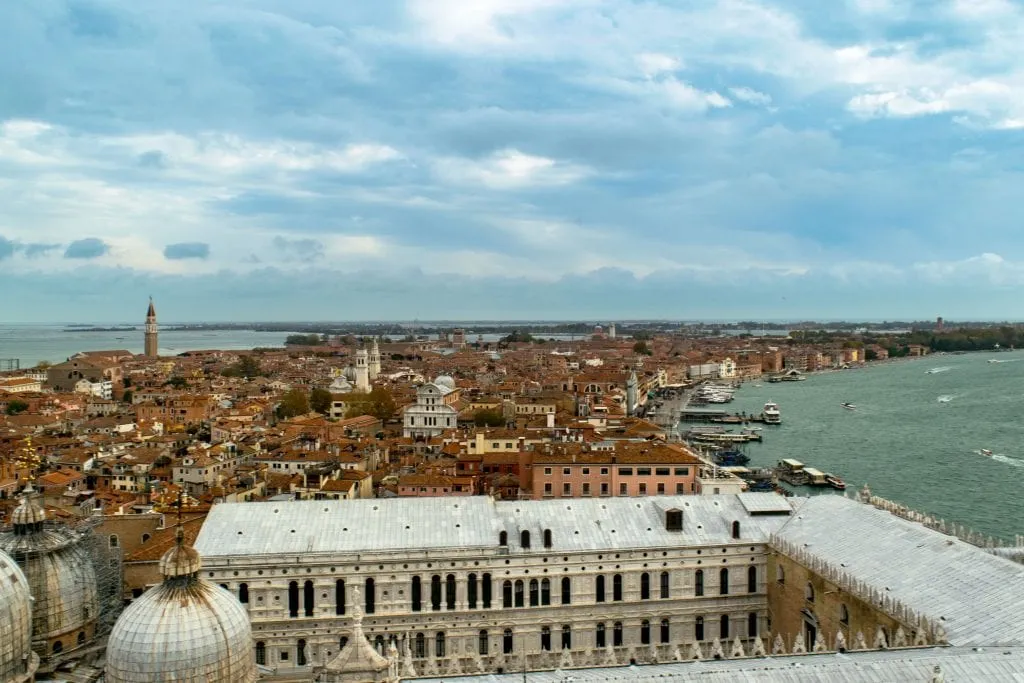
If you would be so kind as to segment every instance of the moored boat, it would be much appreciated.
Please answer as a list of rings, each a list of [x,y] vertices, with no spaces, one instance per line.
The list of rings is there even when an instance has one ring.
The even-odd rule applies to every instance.
[[[845,490],[846,486],[845,482],[839,477],[831,473],[826,473],[825,478],[826,484],[830,487],[837,490]]]
[[[771,402],[767,402],[764,406],[762,416],[765,424],[781,424],[781,415],[778,404]]]

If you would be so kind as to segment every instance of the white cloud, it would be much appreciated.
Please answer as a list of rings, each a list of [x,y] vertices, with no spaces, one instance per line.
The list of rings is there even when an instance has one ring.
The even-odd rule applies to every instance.
[[[436,162],[435,169],[442,178],[455,183],[481,184],[494,189],[512,189],[521,187],[541,185],[563,185],[573,183],[593,174],[592,170],[576,164],[561,162],[551,158],[527,154],[515,149],[510,148],[497,151],[485,159],[447,158]]]
[[[734,87],[729,89],[730,93],[736,100],[757,106],[762,106],[766,107],[772,104],[772,99],[770,95],[757,91],[748,87]]]
[[[669,55],[657,53],[643,53],[636,56],[637,64],[642,74],[648,78],[652,78],[666,72],[674,72],[682,69],[682,63],[676,58]]]

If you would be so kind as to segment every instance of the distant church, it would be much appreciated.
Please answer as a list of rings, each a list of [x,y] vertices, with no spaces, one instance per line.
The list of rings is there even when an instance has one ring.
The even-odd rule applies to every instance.
[[[144,343],[144,355],[147,357],[158,357],[158,329],[155,309],[152,298],[150,298],[145,322]]]

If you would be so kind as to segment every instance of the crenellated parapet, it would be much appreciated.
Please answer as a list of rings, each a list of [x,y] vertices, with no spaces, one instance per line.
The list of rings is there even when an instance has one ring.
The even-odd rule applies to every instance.
[[[771,547],[852,596],[880,610],[901,625],[897,635],[902,631],[903,645],[894,645],[899,638],[893,636],[893,642],[885,645],[895,647],[908,646],[906,632],[913,634],[911,641],[939,645],[947,644],[945,629],[934,620],[914,610],[887,592],[869,584],[843,569],[821,559],[797,544],[773,534],[768,539]],[[807,647],[816,647],[816,644],[808,644]]]

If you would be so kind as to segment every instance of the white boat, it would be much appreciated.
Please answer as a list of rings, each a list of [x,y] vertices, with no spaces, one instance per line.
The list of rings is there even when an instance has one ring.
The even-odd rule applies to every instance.
[[[848,410],[856,410],[856,406],[853,404],[848,402],[844,402],[840,405],[844,408]]]
[[[979,453],[983,456],[988,457],[992,457],[993,453],[990,449],[980,449]]]
[[[781,424],[781,416],[779,408],[777,404],[773,402],[767,402],[764,406],[762,416],[766,424]]]

